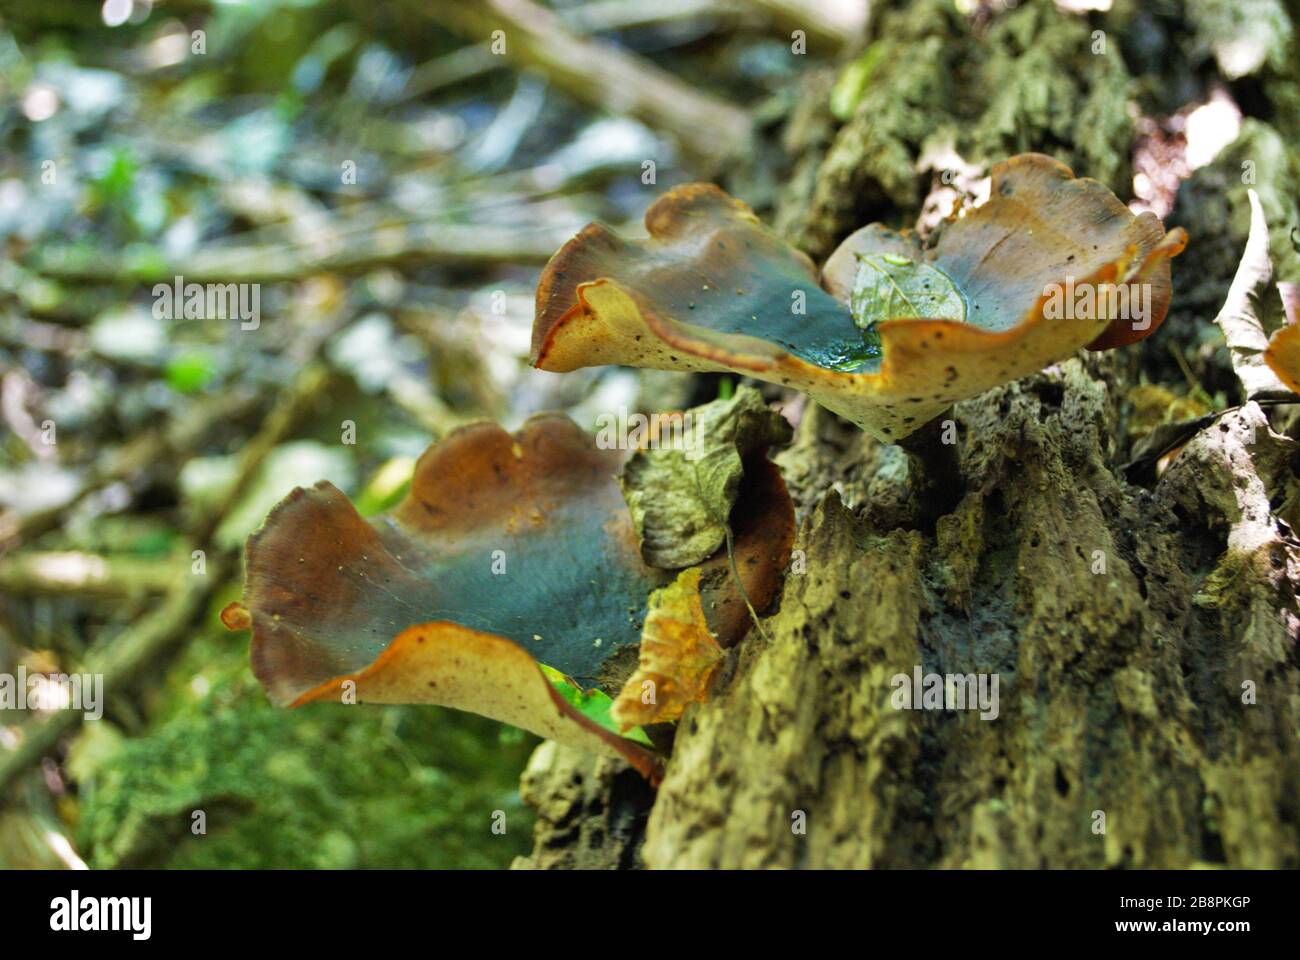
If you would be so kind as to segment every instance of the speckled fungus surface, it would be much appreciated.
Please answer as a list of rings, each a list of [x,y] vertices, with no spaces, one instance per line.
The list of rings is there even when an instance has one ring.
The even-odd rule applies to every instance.
[[[680,573],[646,566],[616,477],[628,452],[598,448],[593,438],[562,415],[540,415],[513,436],[486,422],[462,428],[429,449],[418,462],[408,496],[389,514],[365,520],[339,490],[327,483],[293,491],[249,540],[244,598],[224,611],[221,619],[232,629],[252,628],[252,668],[274,702],[287,706],[327,700],[439,704],[482,714],[600,754],[622,756],[651,778],[659,762],[651,751],[579,710],[542,668],[578,699],[597,689],[618,693],[631,678],[643,649],[659,689],[652,709],[629,710],[630,724],[673,719],[687,700],[701,697],[719,657],[709,653],[738,640],[750,624],[745,595],[760,610],[772,602],[794,540],[793,508],[779,473],[763,454],[749,458],[733,519],[737,581],[725,550]]]
[[[1102,183],[1074,177],[1068,168],[1045,156],[1028,153],[995,165],[989,201],[946,223],[934,245],[924,249],[913,235],[873,225],[852,234],[828,260],[820,276],[811,261],[764,226],[747,206],[712,185],[694,184],[672,189],[646,211],[646,239],[624,239],[598,223],[586,227],[551,259],[538,284],[532,360],[541,369],[560,372],[603,363],[697,371],[732,371],[798,389],[884,441],[905,437],[956,401],[1038,371],[1084,347],[1108,349],[1141,340],[1163,322],[1170,299],[1170,261],[1187,243],[1181,228],[1168,232],[1153,214],[1133,215]],[[891,294],[860,309],[858,303],[875,288]],[[893,310],[863,323],[863,310]]]

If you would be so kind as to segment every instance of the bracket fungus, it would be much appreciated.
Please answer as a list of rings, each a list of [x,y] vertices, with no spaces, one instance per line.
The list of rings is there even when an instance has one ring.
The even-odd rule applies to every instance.
[[[652,751],[594,718],[610,714],[610,695],[635,681],[634,708],[613,713],[623,727],[675,718],[688,700],[701,698],[724,647],[739,640],[749,625],[749,603],[763,610],[776,595],[794,536],[793,508],[779,472],[760,450],[747,457],[731,525],[735,544],[680,572],[647,566],[617,479],[627,451],[603,448],[568,418],[550,413],[532,418],[515,436],[487,422],[461,428],[427,450],[416,466],[408,495],[391,513],[366,520],[337,488],[325,482],[291,493],[247,542],[245,596],[221,614],[230,629],[252,628],[252,668],[275,704],[294,705],[326,700],[437,704],[479,713],[600,754],[623,756],[648,777],[656,778],[659,761]],[[658,688],[654,697],[639,696],[647,675]]]
[[[604,363],[692,371],[731,371],[800,390],[885,442],[905,438],[955,402],[1040,370],[1084,347],[1107,350],[1143,339],[1162,323],[1170,300],[1170,261],[1187,243],[1181,228],[1166,233],[1157,216],[1131,213],[1103,184],[1074,177],[1068,168],[1046,156],[1026,153],[993,166],[990,200],[945,223],[934,246],[923,247],[914,235],[871,224],[848,237],[818,273],[809,257],[787,245],[745,205],[711,184],[692,184],[672,189],[647,209],[647,239],[624,239],[600,224],[590,224],[554,255],[539,281],[532,349],[533,365],[556,373]]]

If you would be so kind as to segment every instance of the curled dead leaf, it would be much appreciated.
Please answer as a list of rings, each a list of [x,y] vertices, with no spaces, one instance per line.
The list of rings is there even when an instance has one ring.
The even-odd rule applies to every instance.
[[[711,680],[724,655],[721,647],[710,631],[704,612],[700,589],[700,572],[698,568],[689,568],[681,573],[674,582],[652,594],[640,646],[638,667],[614,702],[611,714],[624,730],[633,726],[677,720],[689,703],[703,700]]]
[[[789,441],[793,429],[780,413],[767,407],[757,390],[742,385],[730,399],[720,399],[695,408],[674,421],[681,428],[634,452],[625,465],[619,481],[636,529],[645,563],[658,567],[677,570],[702,561],[722,547],[729,519],[739,491],[746,456]]]

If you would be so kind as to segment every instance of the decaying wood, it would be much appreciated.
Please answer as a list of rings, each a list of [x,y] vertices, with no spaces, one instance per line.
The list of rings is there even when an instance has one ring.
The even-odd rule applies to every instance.
[[[650,820],[644,858],[653,866],[834,866],[1183,867],[1206,863],[1278,867],[1300,863],[1294,784],[1300,781],[1300,674],[1295,663],[1300,545],[1268,510],[1270,487],[1287,477],[1296,444],[1271,433],[1261,410],[1252,404],[1194,440],[1153,491],[1127,486],[1107,467],[1103,447],[1113,428],[1114,396],[1104,381],[1073,360],[1061,369],[960,408],[966,493],[931,532],[857,521],[835,493],[821,501],[804,528],[807,574],[791,578],[768,645],[750,636],[723,695],[687,716]],[[925,672],[999,674],[1000,715],[893,709],[890,679],[921,665]],[[806,836],[790,829],[797,809],[807,816]],[[846,488],[857,503],[864,477]]]
[[[1289,525],[1296,517],[1295,442],[1272,433],[1260,407],[1250,403],[1192,441],[1153,490],[1127,485],[1107,464],[1118,408],[1112,360],[1076,361],[958,406],[964,491],[957,506],[930,528],[910,526],[878,504],[905,504],[907,479],[887,450],[821,411],[805,420],[791,455],[814,456],[803,471],[786,470],[799,502],[812,503],[799,542],[805,573],[790,575],[778,613],[766,622],[770,643],[754,632],[739,649],[713,700],[686,713],[650,817],[643,856],[649,867],[1081,867],[1296,866],[1300,859],[1296,790],[1300,775],[1300,670],[1295,661],[1300,548]],[[894,709],[891,679],[920,667],[928,674],[997,673],[999,714]],[[1287,519],[1270,511],[1270,498],[1290,504]],[[807,833],[792,829],[801,811]]]
[[[1290,409],[1237,398],[1193,433],[1162,475],[1127,478],[1126,396],[1158,359],[1154,347],[1084,355],[955,406],[957,471],[935,450],[884,446],[810,403],[791,446],[777,457],[803,522],[780,606],[729,655],[710,700],[690,708],[678,726],[664,780],[653,799],[640,856],[647,867],[1300,867],[1300,453],[1296,441],[1273,430],[1294,425]],[[867,93],[848,121],[818,136],[826,101],[802,99],[785,133],[793,169],[774,219],[788,237],[819,259],[867,218],[910,224],[928,187],[916,164],[929,131],[956,120],[961,148],[990,150],[1010,135],[1021,149],[1047,148],[1122,191],[1133,131],[1105,91],[1125,89],[1130,77],[1114,51],[1064,75],[1041,59],[1043,49],[1074,50],[1091,25],[1055,14],[1047,3],[1025,3],[980,35],[964,28],[948,3],[895,0],[873,10],[873,41],[884,49]],[[624,865],[627,852],[605,837],[610,773],[538,753],[527,797],[543,814],[534,866],[573,866],[567,847],[583,839],[589,864]],[[988,108],[1007,91],[958,88],[929,52],[981,62],[1019,59],[1077,109],[1041,115],[1032,98]],[[921,673],[998,676],[998,716],[982,719],[978,710],[896,709],[894,679]],[[1245,237],[1235,236],[1215,305],[1175,319],[1173,330],[1210,326]],[[1239,191],[1240,158],[1225,155],[1225,168],[1206,179]],[[1108,119],[1094,137],[1075,123],[1088,110]],[[1228,242],[1192,219],[1193,244]],[[1001,121],[1003,107],[1017,116],[1013,133]],[[1016,52],[1017,32],[1034,39]],[[557,808],[557,796],[585,798]]]
[[[643,866],[640,853],[653,792],[642,777],[621,761],[596,757],[548,740],[538,748],[521,780],[521,796],[537,809],[534,852],[528,857],[517,858],[512,869],[625,869]]]

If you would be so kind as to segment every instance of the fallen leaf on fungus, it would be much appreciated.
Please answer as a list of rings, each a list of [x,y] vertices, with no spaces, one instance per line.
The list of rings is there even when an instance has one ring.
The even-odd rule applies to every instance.
[[[596,753],[622,756],[652,779],[659,763],[654,753],[586,716],[541,672],[543,664],[585,690],[619,691],[633,667],[649,594],[672,581],[673,574],[645,565],[616,478],[626,453],[599,449],[593,439],[564,416],[533,417],[515,437],[492,424],[476,424],[455,431],[420,457],[407,497],[390,513],[364,520],[343,494],[327,482],[291,493],[248,541],[245,598],[222,613],[231,628],[252,625],[252,668],[275,704],[294,705],[325,700],[439,704],[482,714]],[[764,459],[747,467],[734,522],[741,583],[751,599],[766,606],[776,594],[793,536],[793,508],[775,467]],[[748,626],[746,609],[723,552],[698,569],[711,630],[718,637],[734,643]]]
[[[584,716],[606,729],[616,729],[616,721],[612,720],[611,711],[614,702],[604,691],[597,688],[585,690],[573,679],[543,664],[539,667],[542,672],[564,699]],[[623,735],[648,747],[653,745],[645,733],[639,726],[622,729]]]
[[[646,563],[659,568],[678,569],[698,563],[715,553],[724,543],[729,518],[739,492],[744,457],[790,441],[793,429],[779,412],[769,409],[756,389],[741,386],[731,398],[702,405],[677,418],[647,446],[634,452],[625,466],[620,481]]]
[[[793,513],[774,510],[754,512],[744,506],[756,502],[789,502],[779,470],[759,450],[744,459],[737,510],[733,511],[731,524],[734,549],[729,556],[725,549],[705,564],[683,570],[673,582],[652,594],[640,644],[637,669],[611,707],[611,718],[625,730],[631,725],[667,722],[678,719],[689,702],[704,700],[725,648],[743,636],[753,617],[769,605],[780,583],[781,571],[771,562],[776,553],[788,559],[793,540]]]
[[[918,259],[889,253],[871,254],[856,254],[858,263],[849,302],[850,311],[857,327],[874,334],[879,323],[892,319],[918,318],[949,319],[964,323],[966,316],[966,305],[954,282],[942,271]]]
[[[1163,322],[1170,298],[1169,262],[1187,243],[1181,228],[1167,234],[1154,214],[1133,215],[1102,183],[1073,177],[1069,169],[1045,156],[1028,153],[995,165],[989,201],[946,224],[933,248],[922,248],[915,237],[873,224],[855,233],[828,259],[820,279],[811,261],[761,224],[749,208],[710,184],[691,184],[666,193],[646,211],[646,240],[623,239],[598,223],[587,226],[552,258],[539,281],[531,358],[538,368],[561,372],[602,363],[698,371],[731,371],[799,389],[882,440],[895,441],[912,433],[954,402],[1033,373],[1084,348],[1107,349],[1142,340]],[[868,296],[897,288],[894,296]]]
[[[699,568],[691,568],[683,571],[673,583],[657,591],[651,596],[640,648],[638,668],[613,703],[611,715],[625,730],[632,726],[677,720],[690,702],[703,700],[713,675],[723,658],[722,648],[710,632],[702,605]]]

